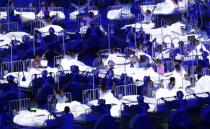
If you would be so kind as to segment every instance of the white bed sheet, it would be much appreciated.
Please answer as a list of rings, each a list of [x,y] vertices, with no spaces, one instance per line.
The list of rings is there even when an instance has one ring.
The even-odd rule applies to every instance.
[[[18,32],[10,32],[6,34],[5,35],[9,38],[11,39],[12,36],[15,36],[17,38],[15,39],[21,42],[22,42],[22,37],[26,35],[27,36],[32,37],[32,35],[30,35],[30,34],[25,32],[21,32],[17,31]],[[14,40],[14,37],[13,38]]]
[[[196,83],[195,87],[192,88],[196,94],[197,93],[210,92],[210,84],[209,86],[210,82],[209,84],[210,80],[210,76],[204,76],[200,78]]]
[[[85,25],[87,26],[82,26],[80,29],[80,34],[86,34],[87,30],[89,27],[90,26]],[[103,33],[104,31],[104,34],[107,34],[107,31],[106,33],[102,25],[100,25],[99,28]]]
[[[148,111],[149,112],[155,112],[156,110],[157,103],[157,99],[155,98],[149,98],[145,96],[144,97],[144,102],[149,104],[149,108],[150,107]],[[124,96],[119,100],[123,103],[128,103],[129,104],[130,103],[137,104],[137,99],[138,95],[130,95],[128,96]]]
[[[10,38],[3,34],[0,34],[0,44],[1,48],[9,48],[6,46],[3,45],[7,45],[11,43],[11,38]]]
[[[119,9],[109,10],[107,14],[107,18],[111,20],[115,20],[126,19],[124,18],[128,19],[131,19],[135,17],[131,12],[130,10],[131,6],[132,5],[121,5],[123,6]]]
[[[74,65],[78,66],[80,71],[86,71],[87,70],[92,71],[93,68],[86,65],[82,62],[77,60],[77,57],[73,58],[75,57],[67,56],[66,56],[62,59],[61,60],[60,65],[62,66],[64,70],[70,70],[70,66]]]
[[[154,14],[158,15],[160,14],[165,15],[169,14],[173,14],[175,10],[176,12],[177,8],[179,11],[183,11],[183,8],[184,10],[186,6],[184,5],[189,1],[187,0],[179,1],[178,3],[179,7],[176,7],[172,1],[173,0],[164,0],[166,1],[157,4],[156,6],[157,6],[155,10],[154,9]],[[148,5],[142,5],[144,6],[140,6],[144,9],[144,11],[148,10],[146,9],[153,10],[154,6],[155,5],[150,5],[146,6]]]
[[[57,20],[61,20],[65,19],[65,16],[63,12],[61,11],[50,11],[50,16],[53,17],[51,16],[56,16],[57,14]],[[37,17],[43,18],[44,16],[43,12],[41,10],[37,15]]]
[[[44,126],[44,122],[48,119],[48,115],[51,114],[46,110],[36,109],[36,112],[31,112],[27,110],[19,111],[15,116],[13,120],[14,123],[18,125],[30,127],[42,127]]]
[[[55,34],[60,36],[64,34],[63,33],[64,29],[61,27],[57,25],[50,25],[43,27],[39,29],[36,29],[41,33],[42,33],[43,38],[44,37],[48,35],[49,35],[49,28],[52,28],[50,27],[54,28],[55,32]]]
[[[70,15],[70,19],[72,20],[76,20],[77,19],[77,15],[79,15],[79,11],[73,11],[75,12],[71,12]],[[98,10],[91,10],[88,12],[93,12],[95,16],[99,14]],[[83,12],[85,11],[81,12],[81,13],[85,13]]]
[[[33,37],[31,35],[25,32],[11,32],[4,34],[0,34],[0,42],[1,40],[0,44],[1,48],[6,48],[8,47],[3,45],[9,45],[11,42],[11,40],[15,40],[14,39],[13,35],[14,36],[17,38],[15,39],[19,41],[22,42],[22,38],[25,34],[26,35],[30,37]]]
[[[5,11],[6,12],[1,11],[0,14],[0,19],[7,19],[7,12]]]
[[[84,104],[80,104],[82,103],[75,101],[70,102],[72,103],[58,103],[56,104],[56,108],[57,112],[62,112],[64,110],[65,106],[69,106],[72,114],[73,114],[74,118],[74,120],[81,121],[90,121],[95,119],[91,117],[88,117],[89,114],[87,114],[87,116],[86,117],[86,112],[89,113],[91,112],[91,111],[90,107]]]
[[[185,26],[181,23],[179,22],[175,23],[170,26],[166,26],[166,28],[162,27],[164,28],[154,28],[154,23],[146,24],[137,23],[135,24],[126,25],[121,29],[125,29],[125,28],[130,26],[138,28],[137,30],[142,26],[144,31],[147,33],[151,34],[152,39],[156,38],[156,42],[159,44],[162,44],[164,38],[164,41],[164,42],[169,43],[171,43],[171,39],[169,37],[163,38],[167,35],[170,35],[173,40],[176,36],[177,38],[178,36],[179,40],[186,42],[188,41],[187,36],[183,36],[181,30],[181,26]],[[178,42],[177,40],[174,40],[174,44],[175,48],[179,47]]]
[[[22,22],[27,22],[35,20],[36,16],[34,12],[19,12],[15,10],[15,12],[14,10],[15,15],[19,15],[21,19]]]
[[[6,74],[4,77],[5,78],[10,75],[14,76],[15,78],[19,78],[19,81],[18,79],[20,87],[27,88],[29,88],[32,80],[32,75],[36,74],[40,74],[43,72],[41,71],[47,70],[49,72],[53,72],[55,75],[58,71],[58,70],[57,68],[53,68],[47,67],[46,69],[40,68],[29,68],[27,72],[24,72],[24,76],[26,77],[26,81],[22,81],[23,76],[23,72],[14,72]]]

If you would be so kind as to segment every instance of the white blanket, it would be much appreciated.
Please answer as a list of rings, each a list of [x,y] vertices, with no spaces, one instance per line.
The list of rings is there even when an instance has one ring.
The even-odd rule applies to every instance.
[[[192,88],[195,92],[196,93],[210,92],[210,84],[209,86],[210,82],[209,84],[210,80],[210,76],[204,76],[200,78],[196,83],[195,87],[193,88]]]
[[[3,45],[8,45],[12,42],[10,41],[15,39],[21,42],[22,42],[22,37],[25,35],[32,37],[31,35],[25,32],[10,32],[6,34],[0,34],[0,47],[2,48],[6,48],[8,47]]]
[[[15,10],[15,15],[19,15],[21,19],[22,22],[26,22],[33,21],[35,20],[36,16],[34,12],[19,12]]]
[[[176,23],[175,23],[170,26],[166,26],[166,28],[162,27],[164,28],[152,28],[154,27],[154,23],[146,24],[137,23],[135,24],[126,25],[121,29],[125,29],[125,28],[130,26],[134,27],[139,28],[142,26],[144,31],[147,33],[151,34],[152,39],[156,38],[156,42],[159,44],[162,44],[163,41],[167,43],[171,43],[173,38],[178,37],[179,39],[180,40],[186,42],[188,41],[187,36],[183,36],[181,30],[181,26],[185,26],[182,23],[178,22]],[[179,45],[177,39],[173,41],[175,47],[176,49]],[[164,38],[166,35],[170,35],[171,38],[168,37]]]
[[[40,74],[43,72],[41,71],[47,70],[49,72],[53,72],[55,75],[58,71],[58,70],[57,68],[53,68],[47,67],[46,69],[40,68],[29,68],[27,72],[24,72],[24,75],[26,79],[26,81],[22,81],[23,76],[23,72],[17,72],[9,73],[4,76],[4,78],[7,78],[7,76],[11,75],[18,79],[19,83],[19,86],[25,88],[29,88],[32,80],[32,75],[36,74]]]
[[[58,15],[57,16],[57,20],[61,20],[65,19],[65,16],[63,12],[61,11],[50,11],[50,17]],[[41,10],[37,15],[37,17],[43,18],[44,16],[43,12]]]
[[[86,65],[82,62],[77,60],[77,57],[73,58],[75,57],[67,56],[67,55],[62,59],[61,60],[60,65],[62,66],[64,70],[70,70],[70,66],[74,65],[78,66],[80,71],[86,71],[87,70],[92,71],[92,68]]]
[[[60,103],[56,104],[56,108],[57,112],[62,112],[64,110],[65,106],[69,106],[71,110],[72,115],[73,113],[74,119],[74,120],[83,121],[91,121],[89,120],[94,119],[90,117],[90,118],[86,116],[86,111],[87,113],[87,114],[91,112],[91,110],[89,106],[82,104],[81,103],[76,101],[72,101],[71,103]]]
[[[79,12],[80,11],[73,11],[75,12],[71,12],[70,15],[70,20],[76,20],[77,19],[77,15],[79,15]],[[99,14],[98,10],[91,10],[88,12],[93,12],[95,16]],[[85,11],[81,12],[80,13],[85,13],[83,12]]]
[[[48,116],[50,113],[46,110],[36,109],[36,112],[31,112],[27,110],[19,111],[15,116],[13,120],[13,122],[17,124],[17,125],[29,127],[43,127],[44,123],[48,118]]]
[[[107,14],[107,18],[111,20],[115,20],[126,19],[124,18],[128,19],[131,19],[135,17],[131,12],[130,10],[131,6],[132,5],[122,5],[122,7],[118,9],[110,10],[109,10]]]
[[[55,30],[55,34],[60,36],[64,34],[63,33],[64,29],[61,27],[57,25],[49,25],[44,27],[43,27],[39,29],[36,29],[41,33],[42,33],[43,38],[44,37],[48,35],[49,35],[49,28],[51,28],[51,27]]]

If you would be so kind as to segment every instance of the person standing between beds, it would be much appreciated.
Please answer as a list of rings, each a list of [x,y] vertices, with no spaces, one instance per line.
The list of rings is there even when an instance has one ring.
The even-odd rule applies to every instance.
[[[58,37],[55,33],[55,29],[52,27],[50,27],[49,30],[49,35],[45,36],[44,39],[45,43],[56,43],[58,38]]]
[[[58,117],[57,118],[57,119],[59,123],[59,129],[74,129],[74,117],[72,113],[71,114],[70,109],[67,105],[64,109],[64,114],[62,116]]]
[[[154,11],[155,10],[157,6],[155,5],[152,11],[147,9],[145,12],[142,7],[141,10],[142,15],[143,13],[144,19],[142,22],[143,24],[147,24],[152,23],[152,18]]]

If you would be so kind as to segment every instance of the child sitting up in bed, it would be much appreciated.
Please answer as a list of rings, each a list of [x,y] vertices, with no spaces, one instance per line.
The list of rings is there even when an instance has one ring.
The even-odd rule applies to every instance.
[[[143,24],[147,24],[152,23],[152,18],[154,11],[155,10],[157,6],[154,6],[153,10],[152,11],[147,9],[145,12],[142,7],[141,11],[144,17],[144,20],[142,22]]]

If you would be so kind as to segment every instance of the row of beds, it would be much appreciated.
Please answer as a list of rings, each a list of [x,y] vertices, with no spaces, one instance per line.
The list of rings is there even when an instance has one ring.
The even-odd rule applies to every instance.
[[[83,91],[83,104],[74,101],[70,103],[61,104],[57,104],[57,108],[60,112],[63,110],[64,106],[70,106],[74,115],[76,121],[80,123],[83,123],[89,121],[86,119],[90,118],[94,118],[89,116],[88,116],[91,111],[89,106],[92,105],[96,105],[97,103],[97,99],[101,98],[100,97],[99,89],[89,89]],[[107,102],[107,104],[113,104],[111,111],[111,115],[116,118],[120,118],[120,114],[122,109],[122,103],[131,103],[135,104],[137,101],[137,87],[143,84],[142,81],[140,85],[139,83],[138,86],[134,84],[119,86],[117,86],[114,94],[114,99],[112,95],[111,94],[111,98],[116,101]],[[158,105],[164,104],[164,102],[159,102],[162,100],[157,100],[157,98],[151,98],[145,97],[145,102],[150,104],[150,108],[149,112],[157,112],[158,110]],[[23,114],[27,112],[28,114],[32,115],[30,111],[24,110],[26,111],[20,111],[20,113],[14,117],[14,122],[19,125],[24,125],[24,123],[20,123],[25,121],[18,118],[23,117]],[[49,114],[47,111],[36,109],[37,111],[34,115],[36,116],[35,117],[40,115],[46,118]],[[187,101],[190,98],[197,99],[194,93],[194,98],[190,95],[186,96]],[[39,127],[44,125],[43,122],[45,121],[39,121],[40,123],[36,125],[34,125]],[[67,93],[66,96],[67,94],[70,102],[71,100],[71,93]],[[174,97],[172,97],[168,99],[165,100],[172,101],[176,98]],[[202,93],[204,94],[204,98],[208,97],[208,93]],[[186,67],[186,69],[195,69],[195,67]],[[30,123],[25,123],[25,127],[26,126],[31,126]],[[104,57],[107,53],[103,53],[105,54],[100,57]],[[209,75],[207,70],[206,72],[205,70],[206,75]],[[20,101],[26,101],[24,100],[17,100]],[[23,109],[27,107],[22,107],[22,109]],[[79,110],[78,107],[82,107]],[[194,70],[195,74],[196,70]],[[70,71],[66,71],[67,73]],[[92,77],[94,76],[90,76],[90,78]],[[121,96],[117,95],[121,94]],[[108,101],[110,101],[109,98]],[[199,93],[198,96],[200,95]]]
[[[39,113],[39,109],[37,109],[37,113],[36,111],[35,116],[42,117],[44,117],[44,119],[36,118],[33,120],[32,120],[33,122],[32,123],[39,119],[42,120],[46,120],[47,117],[48,119],[49,112],[45,111],[41,111],[41,109]],[[21,122],[17,120],[21,120],[21,119],[19,119],[21,115],[22,118],[21,113],[22,113],[22,115],[26,113],[21,111],[14,117],[14,122],[19,125],[21,125],[21,123]],[[23,127],[24,126],[34,126],[39,127],[44,125],[43,122],[45,121],[41,121],[41,125],[38,121],[36,124],[30,125],[30,123],[27,125],[28,124],[24,125],[24,123],[22,123]],[[147,101],[149,101],[147,102],[153,104],[151,105],[155,105],[157,104],[156,100],[148,98],[149,99],[147,100],[146,100],[147,98],[145,97],[146,99],[144,100]],[[86,111],[87,108],[87,110],[90,108],[85,105],[82,106],[85,108],[85,112],[83,109],[82,114],[79,110],[79,112],[80,112],[78,116],[81,116],[79,115],[83,114],[83,117]],[[125,85],[127,86],[122,86],[124,90],[125,88],[123,87],[128,87],[132,86],[132,87],[134,86],[135,87],[135,85]],[[82,108],[81,103],[76,103],[76,101],[73,105],[81,106]],[[76,118],[78,117],[75,117],[75,120],[83,121],[79,118],[81,117]],[[98,91],[98,89],[93,89],[94,93]],[[26,99],[22,100],[14,101],[15,102],[26,101],[24,100]],[[108,55],[111,53],[107,52],[109,53],[102,53],[104,54],[103,57],[104,55]],[[136,95],[135,93],[134,96],[132,98],[136,99]],[[124,93],[124,95],[129,95],[128,93]],[[28,112],[29,114],[33,112],[27,111],[25,111]],[[151,112],[155,111],[153,107],[153,111],[152,109]],[[25,108],[27,108],[23,106],[22,109]],[[29,101],[29,99],[27,99],[25,100]],[[22,122],[25,120],[23,118],[22,120],[23,120]],[[40,72],[41,71],[37,72],[40,73]],[[71,98],[68,99],[71,100]],[[133,100],[131,101],[132,103],[133,101]],[[85,117],[87,115],[86,113]],[[138,92],[133,92],[136,93]],[[129,94],[132,95],[133,95],[133,94]],[[96,99],[98,98],[93,98]],[[120,116],[119,114],[118,117]],[[135,89],[137,88],[133,88]],[[70,94],[69,96],[71,96]],[[61,107],[63,107],[62,105]],[[19,108],[21,108],[20,106]],[[122,90],[121,91],[122,93]]]

